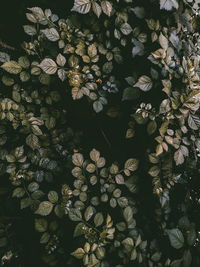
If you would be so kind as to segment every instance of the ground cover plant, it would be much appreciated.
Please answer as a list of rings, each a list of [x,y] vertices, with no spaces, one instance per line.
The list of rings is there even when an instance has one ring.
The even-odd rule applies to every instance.
[[[69,5],[41,1],[41,6],[24,2],[24,17],[19,36],[24,38],[13,43],[3,32],[0,44],[0,235],[0,266],[73,266],[126,267],[130,266],[157,267],[169,266],[174,267],[200,267],[200,192],[199,169],[200,145],[200,67],[199,0],[73,0]]]

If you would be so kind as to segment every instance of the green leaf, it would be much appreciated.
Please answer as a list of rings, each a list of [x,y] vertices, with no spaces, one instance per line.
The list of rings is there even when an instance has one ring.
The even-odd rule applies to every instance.
[[[61,81],[64,81],[66,78],[66,71],[62,69],[59,69],[57,73],[59,78],[60,78]]]
[[[32,148],[34,150],[40,148],[39,141],[38,137],[37,136],[33,134],[29,134],[26,138],[26,144]]]
[[[68,214],[70,219],[73,221],[82,221],[82,215],[80,210],[73,208],[71,209],[70,209]]]
[[[95,172],[96,168],[96,166],[92,163],[91,163],[86,166],[86,170],[90,173],[91,173]]]
[[[73,236],[76,237],[80,236],[84,234],[84,232],[83,228],[85,225],[85,224],[81,222],[77,224],[75,228]]]
[[[46,220],[42,218],[38,218],[40,219],[35,219],[35,229],[39,232],[45,232],[47,230],[47,226],[48,226],[47,220]]]
[[[66,63],[66,59],[63,55],[59,53],[56,59],[56,61],[58,65],[63,67]]]
[[[91,8],[91,0],[75,0],[74,3],[74,5],[72,9],[71,10],[71,11],[75,11],[82,14],[85,14],[89,12]]]
[[[133,216],[133,212],[131,207],[129,206],[128,206],[124,209],[123,214],[124,218],[128,223],[132,220]]]
[[[35,212],[35,213],[40,215],[42,216],[46,216],[50,214],[53,208],[53,204],[51,202],[47,201],[44,201],[40,203],[38,208]]]
[[[46,233],[43,233],[40,239],[40,243],[43,244],[47,243],[48,242],[50,238],[50,234],[48,232],[44,232]]]
[[[48,196],[49,201],[52,203],[56,203],[58,200],[58,193],[55,191],[49,191]]]
[[[19,74],[21,72],[22,68],[16,61],[9,61],[5,62],[2,66],[1,64],[1,68],[2,68],[9,73],[14,74]]]
[[[168,39],[161,33],[160,32],[159,38],[159,42],[161,46],[164,50],[167,50],[169,45],[168,43]]]
[[[134,86],[139,88],[143,91],[146,92],[150,90],[152,88],[153,84],[151,80],[148,76],[144,75],[143,76],[142,75]]]
[[[95,101],[93,104],[94,111],[98,113],[103,110],[103,106],[101,102],[99,101]]]
[[[92,161],[97,162],[99,160],[100,156],[100,152],[95,149],[93,149],[90,153],[90,157]]]
[[[49,58],[45,58],[39,65],[39,66],[46,74],[50,74],[51,75],[56,73],[57,69],[57,65],[53,60]]]
[[[102,12],[101,6],[96,2],[92,2],[92,9],[94,13],[95,13],[98,18],[99,18]]]
[[[130,25],[131,24],[125,23],[123,23],[120,28],[121,32],[125,35],[129,35],[132,31],[132,29]]]
[[[179,148],[174,154],[174,158],[176,165],[180,165],[184,163],[184,156],[181,149]]]
[[[136,159],[133,158],[129,159],[125,162],[125,166],[124,167],[129,170],[132,171],[133,171],[137,170],[139,163],[140,162]]]
[[[103,72],[107,74],[112,72],[113,68],[113,65],[111,61],[110,62],[106,62],[103,66]]]
[[[177,1],[178,0],[160,0],[160,8],[163,9],[168,10],[168,11],[172,10],[172,8],[178,9],[179,5]]]
[[[156,130],[157,129],[157,125],[156,121],[150,121],[147,126],[147,131],[149,135],[152,135]]]
[[[90,58],[92,58],[96,56],[97,54],[97,49],[95,45],[93,44],[92,44],[88,46],[88,54]]]
[[[103,11],[106,15],[110,16],[112,11],[112,4],[108,1],[101,1],[101,7]]]
[[[32,203],[31,198],[28,197],[26,198],[21,199],[20,204],[20,209],[23,209],[29,207],[31,204]]]
[[[83,155],[79,153],[75,153],[72,157],[72,160],[73,164],[79,167],[81,167],[83,164],[84,160]]]
[[[104,220],[103,214],[100,212],[96,214],[94,218],[94,223],[96,227],[100,226],[100,224],[101,226]]]
[[[122,101],[130,100],[134,100],[138,98],[139,96],[139,90],[138,88],[128,87],[124,89],[123,94]]]
[[[18,188],[14,189],[12,196],[13,197],[15,197],[20,198],[24,196],[25,192],[24,188],[20,187],[16,187]]]
[[[166,231],[167,235],[168,234],[170,240],[171,246],[177,249],[179,249],[183,247],[184,243],[184,238],[182,232],[177,228],[173,228],[175,229],[167,230]]]
[[[70,254],[78,259],[82,259],[85,253],[85,251],[81,248],[76,249],[74,252],[73,252]]]
[[[50,28],[49,30],[48,28],[46,29],[41,31],[45,36],[47,39],[54,42],[59,40],[60,38],[58,31],[54,28]]]
[[[28,25],[24,25],[23,27],[26,34],[31,35],[29,36],[33,36],[36,35],[37,31],[35,27],[36,26]]]
[[[0,52],[0,62],[4,63],[10,61],[10,57],[7,53],[3,52]]]
[[[115,177],[115,180],[117,184],[124,184],[124,178],[121,174],[117,174]]]
[[[85,209],[84,217],[86,221],[89,221],[92,216],[93,216],[94,212],[94,208],[92,206],[88,206],[90,207],[87,207],[86,211]]]
[[[189,114],[188,119],[188,124],[191,129],[196,130],[200,129],[200,119],[199,117],[195,115]]]

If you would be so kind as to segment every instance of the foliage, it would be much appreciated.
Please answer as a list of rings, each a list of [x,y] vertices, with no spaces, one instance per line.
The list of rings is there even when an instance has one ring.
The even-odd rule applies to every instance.
[[[199,0],[136,1],[128,0],[75,0],[71,13],[67,19],[61,19],[49,9],[43,10],[39,7],[28,8],[26,15],[28,22],[23,28],[29,39],[23,42],[20,55],[10,54],[6,51],[0,51],[0,76],[1,80],[0,105],[0,171],[2,179],[7,181],[8,189],[2,188],[0,195],[9,196],[17,200],[19,211],[29,210],[42,251],[42,260],[50,266],[147,266],[195,267],[200,265],[200,229],[199,218],[193,216],[193,211],[199,203],[199,191],[192,183],[199,172],[200,142],[199,134],[200,124],[200,73],[199,69],[200,53],[198,28],[199,24]],[[96,120],[103,114],[115,120],[122,116],[125,122],[127,130],[123,139],[137,144],[137,138],[142,128],[148,142],[141,157],[133,150],[131,157],[122,162],[104,158],[97,149],[81,149],[82,133],[71,126],[67,115],[69,99],[80,101],[81,97],[85,100]],[[20,254],[18,246],[14,246],[9,237],[10,225],[2,218],[0,226],[1,265],[8,263]],[[149,199],[153,201],[149,212],[143,204]],[[177,195],[179,188],[183,189],[182,198]],[[125,112],[124,105],[131,107]]]

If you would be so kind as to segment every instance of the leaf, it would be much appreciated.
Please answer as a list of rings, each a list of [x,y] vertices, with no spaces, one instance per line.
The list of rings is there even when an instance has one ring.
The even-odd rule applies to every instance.
[[[45,35],[47,39],[54,42],[59,40],[60,38],[58,31],[54,28],[48,28],[44,30],[41,30],[41,32]]]
[[[128,251],[129,250],[133,247],[134,247],[134,242],[132,238],[130,237],[128,237],[122,241],[122,243],[125,247]]]
[[[75,228],[73,236],[76,237],[80,236],[84,234],[84,223],[81,222],[77,224]]]
[[[113,68],[113,64],[110,60],[110,62],[106,62],[103,66],[103,72],[107,74],[112,72]]]
[[[12,196],[13,197],[15,197],[20,198],[24,196],[25,192],[24,188],[20,187],[16,187],[18,188],[14,189]]]
[[[33,23],[37,23],[37,19],[35,15],[34,17],[34,15],[30,13],[26,13],[26,18]]]
[[[73,164],[79,167],[81,167],[83,164],[84,160],[83,155],[79,153],[75,153],[72,157],[72,160]]]
[[[120,28],[121,32],[125,35],[129,35],[132,31],[132,29],[130,25],[131,24],[129,24],[126,22],[127,23],[123,23]]]
[[[82,14],[85,14],[89,12],[91,8],[91,0],[75,0],[74,3],[74,5],[72,9],[71,10],[71,11],[75,11]]]
[[[104,215],[100,212],[96,214],[94,218],[94,223],[96,227],[100,226],[100,224],[101,226],[104,220],[103,216]]]
[[[142,75],[134,86],[139,88],[143,91],[147,92],[148,91],[152,88],[153,84],[151,80],[151,78],[147,77],[149,76],[144,75],[143,76]]]
[[[93,104],[94,111],[98,113],[103,110],[103,106],[101,102],[99,101],[95,101]]]
[[[56,203],[58,200],[58,193],[55,191],[49,191],[48,196],[49,201],[52,203]]]
[[[131,207],[129,206],[128,206],[124,209],[123,213],[124,219],[128,222],[130,222],[132,220],[133,216],[133,212]]]
[[[131,158],[132,159],[128,159],[125,163],[125,166],[124,167],[129,170],[132,171],[133,171],[137,170],[139,162],[137,159]]]
[[[133,11],[137,18],[142,19],[145,17],[145,9],[142,7],[137,7],[130,9]]]
[[[181,149],[179,148],[174,154],[174,158],[176,165],[180,165],[184,163],[184,156]]]
[[[35,213],[40,215],[42,216],[46,216],[50,214],[53,208],[53,204],[51,202],[47,201],[44,201],[40,203],[38,208],[35,212]]]
[[[47,243],[48,242],[50,238],[50,234],[48,232],[44,232],[41,237],[40,239],[40,243],[43,244]]]
[[[43,218],[38,218],[40,219],[35,219],[35,229],[39,232],[45,232],[47,230],[47,226],[48,226],[47,220],[46,220]]]
[[[140,89],[132,87],[128,87],[124,89],[123,94],[122,101],[124,101],[128,100],[128,101],[137,99],[139,96],[140,91],[138,90]]]
[[[173,228],[175,229],[166,230],[166,231],[168,235],[170,240],[171,246],[177,249],[179,249],[183,247],[184,243],[184,238],[182,232],[177,228]]]
[[[86,221],[89,221],[92,216],[93,216],[94,212],[94,208],[92,206],[88,206],[90,207],[87,207],[86,211],[85,209],[84,217]]]
[[[62,69],[59,69],[57,73],[59,78],[60,78],[61,81],[64,81],[66,78],[66,71]]]
[[[148,172],[150,176],[151,175],[153,177],[159,176],[157,175],[160,173],[160,169],[158,165],[154,165],[156,166],[152,166]]]
[[[115,180],[117,184],[124,184],[124,178],[121,174],[117,174],[115,177]]]
[[[28,10],[32,11],[33,15],[36,19],[37,21],[43,25],[46,25],[47,23],[47,21],[43,11],[40,7],[31,7],[33,8],[28,8]],[[35,20],[31,21],[34,22],[34,21]]]
[[[5,62],[2,66],[1,64],[1,68],[2,68],[9,73],[13,74],[17,74],[21,72],[22,68],[16,61],[9,61]]]
[[[132,54],[133,58],[138,55],[139,56],[145,55],[144,54],[144,45],[139,41],[135,39],[133,39],[133,42],[134,46],[132,50]]]
[[[70,209],[68,214],[70,219],[73,221],[82,221],[82,215],[80,210],[73,208],[71,209]]]
[[[164,50],[167,50],[168,48],[168,39],[161,33],[160,32],[159,38],[159,42],[161,46]]]
[[[29,207],[31,204],[32,203],[31,198],[28,197],[26,198],[21,199],[20,204],[20,209],[23,209]]]
[[[103,11],[106,15],[110,16],[112,11],[112,4],[108,1],[102,1],[101,3],[101,7]]]
[[[56,61],[58,65],[63,67],[66,63],[66,59],[63,55],[59,53],[56,59]]]
[[[93,11],[97,16],[99,18],[102,12],[101,6],[96,2],[92,2],[92,9]]]
[[[33,134],[29,134],[26,138],[26,144],[29,146],[34,150],[40,148],[39,140],[37,136]]]
[[[53,60],[49,58],[45,58],[39,65],[40,68],[47,74],[55,74],[57,70],[57,65]]]
[[[35,27],[31,25],[24,25],[23,27],[26,34],[31,35],[29,36],[33,36],[36,35],[37,31]]]
[[[172,8],[178,9],[179,5],[177,1],[178,0],[160,0],[160,8],[163,9],[167,10],[168,11],[172,10]]]
[[[104,167],[105,163],[106,163],[105,158],[101,157],[97,160],[96,164],[98,168],[100,168]]]
[[[96,56],[97,54],[97,49],[95,45],[93,44],[92,44],[88,46],[88,54],[90,58],[92,58]]]
[[[147,131],[149,135],[151,135],[155,132],[157,128],[157,124],[155,120],[151,121],[150,121],[147,126]]]
[[[90,156],[91,160],[94,160],[92,161],[97,162],[99,160],[100,156],[100,152],[95,149],[94,149],[90,152]]]
[[[70,254],[78,259],[82,259],[85,253],[85,251],[81,248],[76,249],[74,252],[73,252]]]
[[[2,63],[10,61],[10,57],[7,53],[3,52],[0,52],[0,62],[2,62]]]
[[[194,130],[198,130],[200,127],[200,118],[197,116],[190,114],[189,113],[188,120],[188,124],[190,128]]]

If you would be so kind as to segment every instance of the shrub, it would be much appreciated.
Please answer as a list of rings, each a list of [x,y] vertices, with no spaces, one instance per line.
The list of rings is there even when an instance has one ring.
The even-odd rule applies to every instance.
[[[39,7],[28,8],[26,15],[29,24],[23,26],[29,40],[23,42],[19,55],[5,51],[0,52],[1,71],[0,118],[0,167],[2,180],[7,186],[5,191],[2,186],[2,199],[6,199],[10,195],[20,201],[16,205],[19,210],[28,210],[35,228],[43,262],[50,266],[150,266],[195,267],[200,265],[199,219],[196,215],[199,211],[199,183],[197,179],[199,172],[200,141],[199,136],[200,123],[199,110],[200,102],[199,53],[199,1],[185,0],[136,1],[128,0],[97,1],[91,0],[75,0],[71,13],[67,19],[61,19],[49,9],[43,10]],[[69,124],[68,111],[71,101],[82,99],[97,122],[102,114],[115,120],[122,117],[126,124],[124,139],[137,145],[138,135],[143,134],[144,150],[131,152],[131,156],[126,155],[125,161],[118,162],[114,159],[102,157],[98,150],[84,147],[83,132]],[[2,247],[1,264],[17,262],[15,258],[23,256],[18,240],[12,237],[12,218],[1,221],[0,247]],[[102,130],[105,139],[109,146],[111,144]],[[25,212],[20,212],[20,216],[24,216]]]

